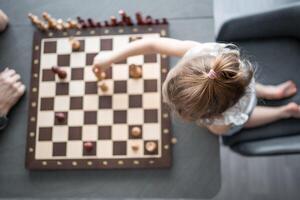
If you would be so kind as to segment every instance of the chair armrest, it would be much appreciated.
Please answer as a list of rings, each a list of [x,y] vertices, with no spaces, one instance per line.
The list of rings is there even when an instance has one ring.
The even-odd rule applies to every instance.
[[[296,3],[289,6],[279,8],[267,12],[244,16],[230,19],[224,22],[219,31],[216,37],[216,41],[235,41],[242,40],[255,39],[275,37],[293,37],[300,38],[300,3]]]
[[[259,156],[276,155],[287,154],[300,153],[300,137],[298,134],[297,136],[293,136],[281,137],[271,139],[256,141],[249,142],[239,143],[235,145],[231,146],[231,149],[236,152],[243,155],[248,156]]]

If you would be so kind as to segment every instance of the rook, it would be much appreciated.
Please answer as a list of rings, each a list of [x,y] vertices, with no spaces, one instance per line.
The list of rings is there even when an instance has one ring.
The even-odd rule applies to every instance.
[[[103,83],[100,85],[100,89],[104,92],[105,92],[109,89],[108,88],[107,84]]]
[[[137,144],[132,144],[131,147],[133,151],[138,151],[139,149],[139,145]]]

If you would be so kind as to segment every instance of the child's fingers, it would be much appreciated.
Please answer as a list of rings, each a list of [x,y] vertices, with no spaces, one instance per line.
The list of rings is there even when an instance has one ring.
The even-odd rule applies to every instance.
[[[101,73],[101,71],[99,67],[95,67],[94,65],[93,69],[93,73],[94,71],[95,76],[99,78]]]

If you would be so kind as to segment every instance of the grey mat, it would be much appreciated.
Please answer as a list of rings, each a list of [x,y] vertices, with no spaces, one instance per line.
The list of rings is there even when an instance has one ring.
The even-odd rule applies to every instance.
[[[27,94],[19,103],[10,114],[10,125],[0,136],[0,197],[135,197],[210,198],[218,192],[220,187],[220,167],[218,138],[211,135],[192,124],[185,124],[173,119],[173,129],[178,142],[174,147],[173,155],[174,161],[171,170],[125,170],[103,171],[79,171],[29,172],[24,167],[27,111]],[[8,30],[0,35],[0,64],[2,69],[8,65],[13,66],[22,76],[23,81],[28,87],[31,64],[31,52],[33,28],[24,15],[29,11],[38,14],[45,10],[56,16],[64,18],[80,15],[84,17],[94,17],[98,19],[108,18],[112,14],[116,14],[119,8],[123,8],[129,12],[140,10],[145,13],[150,13],[155,17],[174,17],[170,22],[170,36],[182,39],[192,39],[200,41],[213,41],[213,19],[202,18],[185,20],[184,17],[203,16],[212,15],[212,6],[210,1],[201,1],[191,0],[183,2],[179,1],[161,1],[151,4],[145,1],[126,1],[113,4],[109,1],[91,1],[92,3],[82,5],[82,1],[50,1],[44,2],[31,0],[26,2],[13,0],[0,3],[0,7],[11,17],[11,25]],[[187,3],[186,9],[180,9]],[[174,65],[176,58],[170,61]]]

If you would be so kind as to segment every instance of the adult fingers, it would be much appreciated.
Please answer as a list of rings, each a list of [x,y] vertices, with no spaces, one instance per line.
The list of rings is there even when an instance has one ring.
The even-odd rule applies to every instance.
[[[26,88],[24,84],[21,84],[18,88],[18,92],[19,96],[22,96],[24,93]]]
[[[12,81],[13,82],[18,82],[21,78],[22,77],[18,74],[15,74],[10,77],[10,78]]]
[[[5,74],[8,76],[12,76],[16,74],[16,71],[13,69],[8,69]]]
[[[22,83],[18,81],[19,82],[15,82],[13,85],[14,88],[18,89],[22,84]]]

